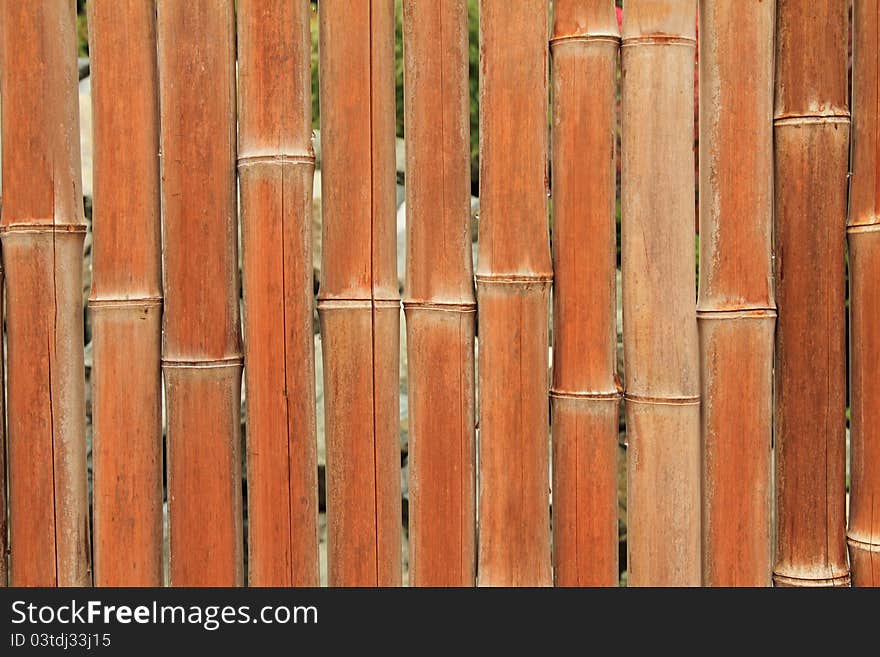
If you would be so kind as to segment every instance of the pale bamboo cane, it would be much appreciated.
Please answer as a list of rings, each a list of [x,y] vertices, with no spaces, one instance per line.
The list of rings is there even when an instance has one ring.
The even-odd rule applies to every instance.
[[[622,44],[623,95],[622,104],[622,288],[628,446],[628,584],[636,586],[695,586],[701,584],[700,511],[700,396],[698,340],[695,305],[693,100],[696,11],[696,0],[628,0],[624,8]]]

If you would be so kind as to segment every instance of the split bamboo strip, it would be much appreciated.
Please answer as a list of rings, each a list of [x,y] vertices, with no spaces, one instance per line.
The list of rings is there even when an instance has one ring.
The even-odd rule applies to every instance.
[[[409,535],[411,584],[418,586],[472,586],[475,582],[475,422],[474,335],[476,304],[474,299],[470,219],[470,177],[467,0],[403,0],[405,72],[405,120],[407,143],[406,207],[407,211],[407,263],[405,308],[408,346],[410,442],[409,452],[410,490]]]
[[[847,56],[848,4],[839,0],[778,0],[777,7],[775,134],[776,293],[779,310],[776,344],[776,552],[773,581],[778,585],[805,586],[849,585],[845,541],[845,233],[850,122],[847,99]]]
[[[853,165],[851,182],[849,227],[850,315],[851,476],[848,543],[853,585],[858,586],[880,586],[880,414],[880,396],[876,391],[877,364],[880,360],[880,269],[880,0],[854,0],[853,91]]]
[[[0,18],[2,25],[2,111],[3,185],[2,241],[7,291],[10,553],[10,583],[15,586],[86,586],[91,582],[85,432],[82,259],[85,231],[81,188],[75,3],[62,0],[35,3],[3,0]]]
[[[698,309],[702,378],[703,490],[703,584],[714,586],[768,586],[771,582],[771,471],[773,344],[776,312],[773,295],[772,247],[773,197],[773,68],[774,4],[755,0],[700,1],[700,280]]]
[[[399,418],[399,338],[400,306],[396,267],[395,97],[394,92],[394,0],[375,0],[353,3],[343,0],[322,0],[320,7],[320,64],[322,143],[323,266],[318,306],[323,344],[327,467],[328,579],[330,586],[399,586],[402,577]]]
[[[232,0],[160,0],[158,4],[158,47],[160,90],[164,286],[165,298],[163,364],[166,391],[170,536],[170,584],[236,586],[242,583],[242,536],[240,454],[241,359],[238,308],[235,160],[235,68],[234,9]]]
[[[693,102],[694,90],[696,0],[628,0],[624,9],[622,51],[623,87],[622,110],[622,259],[626,409],[628,437],[628,584],[636,586],[700,585],[701,581],[700,518],[700,417],[698,336],[695,305]]]
[[[315,414],[311,217],[312,189],[315,158],[311,143],[311,118],[309,2],[238,0],[239,91],[239,168],[242,223],[244,310],[245,379],[247,395],[247,427],[249,583],[258,586],[317,586],[319,582],[318,560],[316,419]]]
[[[94,125],[95,185],[92,258],[93,276],[89,307],[92,316],[94,361],[93,369],[94,555],[95,584],[101,586],[161,586],[163,577],[162,544],[161,305],[161,228],[160,223],[158,81],[156,58],[155,2],[139,0],[91,0],[88,4],[90,59]]]
[[[619,401],[617,370],[616,291],[616,100],[619,35],[614,0],[556,0],[552,48],[553,119],[553,244],[554,288],[552,418],[553,434],[553,541],[556,585],[564,586],[616,586],[618,582],[618,523],[617,468]]]
[[[549,412],[548,395],[549,300],[552,275],[548,228],[548,103],[547,74],[548,66],[549,8],[547,0],[523,0],[514,4],[501,0],[480,0],[480,192],[479,253],[476,281],[479,309],[479,388],[480,392],[479,493],[479,584],[491,586],[552,585],[549,500]]]

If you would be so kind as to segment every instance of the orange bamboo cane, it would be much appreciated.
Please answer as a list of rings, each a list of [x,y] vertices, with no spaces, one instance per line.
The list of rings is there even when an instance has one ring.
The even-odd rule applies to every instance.
[[[877,364],[880,360],[880,270],[880,0],[856,0],[854,4],[853,89],[853,162],[850,197],[849,238],[850,292],[850,316],[851,476],[848,542],[853,584],[857,586],[880,586],[880,429],[876,426],[880,420],[880,396],[876,391]]]
[[[410,581],[417,586],[472,586],[475,581],[475,459],[474,345],[475,305],[471,256],[467,1],[404,0],[403,9],[405,68],[405,122],[407,134],[407,266],[405,302],[409,371],[410,465]]]
[[[94,537],[95,584],[103,586],[161,586],[163,575],[162,548],[161,303],[161,243],[158,151],[159,133],[155,3],[138,0],[91,0],[88,5],[95,153],[93,276],[89,307],[93,317]]]
[[[700,7],[700,264],[700,289],[698,305],[702,375],[703,489],[703,584],[715,586],[769,586],[771,579],[770,509],[773,345],[776,314],[772,286],[773,156],[772,136],[774,3],[751,0],[702,1]]]
[[[524,0],[515,4],[500,0],[480,0],[480,116],[481,128],[479,256],[476,276],[479,313],[480,466],[478,583],[490,586],[548,585],[552,584],[549,517],[548,312],[552,272],[548,232],[547,169],[548,165],[547,90],[548,44],[548,0]]]
[[[554,288],[552,421],[553,427],[553,540],[556,584],[563,586],[616,586],[618,582],[618,530],[617,467],[619,394],[617,380],[616,284],[616,239],[615,216],[616,194],[616,90],[619,37],[614,0],[556,0],[552,41],[553,119],[553,246]]]
[[[849,127],[847,92],[847,3],[836,0],[779,0],[777,7],[776,86],[775,118],[776,244],[775,271],[779,311],[776,346],[776,468],[777,530],[774,582],[779,585],[808,586],[849,585],[845,543],[845,291],[844,229],[846,218]]]
[[[3,0],[0,21],[2,28],[3,203],[2,240],[7,295],[10,534],[10,584],[17,586],[85,586],[91,582],[85,442],[82,259],[85,230],[81,189],[76,47],[76,3],[62,0],[34,3]]]
[[[238,164],[241,196],[247,409],[249,582],[256,586],[315,586],[319,585],[317,525],[317,479],[311,233],[312,185],[315,159],[311,144],[310,36],[308,2],[240,0],[238,6],[239,88],[240,107]]]
[[[240,402],[241,360],[238,309],[236,205],[235,182],[235,70],[234,9],[232,0],[160,0],[158,4],[158,40],[164,228],[163,253],[165,302],[163,364],[166,391],[170,536],[170,577],[172,585],[239,585],[242,581],[242,537],[240,455]]]
[[[695,308],[693,101],[696,0],[628,0],[624,8],[622,52],[623,81],[622,128],[622,259],[626,409],[628,437],[628,584],[637,586],[699,585],[701,581],[700,529],[700,419],[698,335]]]
[[[320,63],[322,142],[323,267],[318,306],[323,344],[327,460],[328,578],[330,586],[399,586],[402,575],[398,373],[400,305],[396,270],[395,193],[394,0],[372,0],[356,3],[339,0],[322,0],[320,7]]]
[[[777,585],[800,586],[849,585],[845,538],[845,484],[845,320],[844,235],[849,144],[849,111],[847,101],[847,3],[836,0],[779,0],[777,7],[775,138],[776,162],[776,291],[779,310],[776,338],[776,554],[773,579]]]

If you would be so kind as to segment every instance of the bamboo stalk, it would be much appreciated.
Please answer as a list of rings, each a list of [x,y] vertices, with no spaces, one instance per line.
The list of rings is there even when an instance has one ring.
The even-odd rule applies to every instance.
[[[776,287],[779,310],[776,344],[776,547],[774,582],[778,585],[805,586],[849,585],[845,543],[845,290],[844,229],[846,216],[849,139],[849,115],[847,99],[847,3],[836,0],[778,0],[777,11],[775,138]]]
[[[318,586],[317,471],[314,366],[311,224],[312,187],[315,159],[311,143],[311,118],[309,2],[239,0],[238,9],[239,85],[240,118],[238,163],[242,219],[244,313],[245,378],[247,397],[249,583],[259,586]]]
[[[616,304],[616,92],[619,33],[613,0],[556,0],[551,43],[553,96],[553,264],[554,268],[553,383],[551,391],[553,423],[553,541],[556,585],[564,586],[616,586],[618,582],[618,511],[617,488],[618,412]]]
[[[853,87],[853,163],[850,194],[850,212],[848,228],[850,279],[850,321],[851,474],[848,541],[852,581],[855,586],[880,586],[880,434],[876,426],[880,417],[880,397],[875,391],[876,364],[880,358],[880,300],[876,282],[880,276],[880,0],[856,0],[854,4]]]
[[[8,517],[7,494],[7,455],[5,399],[4,330],[3,316],[4,318],[4,272],[2,258],[0,258],[0,587],[8,586]]]
[[[232,0],[160,0],[158,7],[158,50],[160,90],[162,193],[164,219],[163,250],[165,304],[163,358],[167,411],[168,478],[170,529],[170,577],[172,585],[238,585],[242,583],[242,536],[240,456],[240,387],[242,363],[239,338],[235,169],[235,66],[234,9]]]
[[[431,0],[404,0],[403,9],[405,68],[405,122],[407,134],[407,265],[405,302],[409,374],[410,462],[409,565],[413,586],[473,586],[475,579],[475,448],[474,331],[476,306],[474,297],[470,221],[470,179],[467,0],[438,3]]]
[[[525,0],[513,4],[499,0],[480,0],[480,196],[479,253],[476,282],[479,311],[479,377],[480,403],[478,584],[492,586],[548,585],[552,584],[549,516],[548,313],[552,272],[548,232],[547,169],[548,165],[547,90],[549,11],[548,0]]]
[[[88,10],[95,149],[95,187],[92,259],[93,275],[89,306],[93,319],[94,366],[93,370],[94,554],[95,584],[102,586],[161,586],[163,577],[162,546],[161,301],[161,238],[158,153],[159,133],[155,3],[138,0],[90,0]]]
[[[624,9],[622,52],[623,82],[622,117],[622,260],[626,402],[628,438],[628,584],[636,586],[695,586],[701,584],[700,515],[700,417],[698,336],[695,308],[693,101],[696,9],[695,0],[629,0]]]
[[[698,307],[702,380],[703,488],[703,584],[715,586],[767,586],[771,584],[770,501],[771,470],[773,341],[776,312],[773,294],[772,249],[773,193],[773,144],[772,140],[774,3],[736,0],[717,2],[702,0],[700,7],[700,164],[700,281]]]
[[[59,1],[35,3],[3,0],[0,12],[2,39],[3,190],[2,241],[7,290],[10,553],[10,583],[15,586],[86,586],[91,582],[85,436],[82,270],[83,241],[86,229],[82,207],[76,51],[76,3]]]
[[[331,586],[396,586],[402,581],[398,371],[400,306],[396,269],[395,191],[394,0],[373,0],[353,4],[344,0],[322,0],[320,7],[320,64],[322,143],[323,266],[318,306],[323,346],[327,464],[328,580]]]

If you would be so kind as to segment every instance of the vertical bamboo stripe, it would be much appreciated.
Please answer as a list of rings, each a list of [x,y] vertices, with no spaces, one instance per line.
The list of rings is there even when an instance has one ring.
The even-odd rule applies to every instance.
[[[235,185],[235,75],[234,6],[232,0],[158,0],[158,49],[160,92],[164,283],[165,297],[163,364],[167,409],[167,438],[171,584],[179,586],[236,586],[243,582],[240,438],[241,372],[242,368],[239,321],[236,190]]]
[[[617,371],[616,292],[616,101],[619,34],[613,0],[556,0],[552,41],[553,128],[552,137],[554,307],[552,404],[553,444],[553,534],[555,583],[561,586],[616,586],[618,582],[618,523],[617,470],[619,402]]]
[[[85,427],[82,276],[83,241],[86,229],[82,204],[77,83],[75,2],[25,3],[3,0],[0,15],[2,30],[2,86],[3,210],[0,231],[6,275],[8,360],[8,426],[10,541],[10,583],[14,586],[84,586],[91,583]]]

